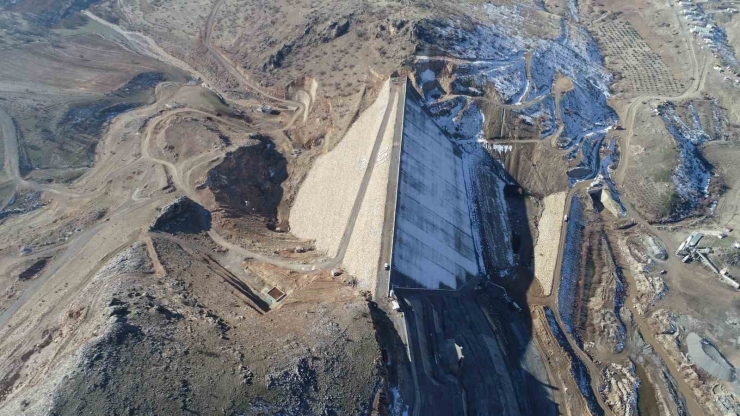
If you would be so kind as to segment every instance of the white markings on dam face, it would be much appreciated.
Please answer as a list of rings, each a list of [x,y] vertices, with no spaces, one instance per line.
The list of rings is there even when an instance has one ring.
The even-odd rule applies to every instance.
[[[391,279],[391,287],[438,289],[458,289],[479,273],[473,237],[461,155],[461,151],[443,132],[422,108],[419,96],[409,87],[406,97],[394,236]]]

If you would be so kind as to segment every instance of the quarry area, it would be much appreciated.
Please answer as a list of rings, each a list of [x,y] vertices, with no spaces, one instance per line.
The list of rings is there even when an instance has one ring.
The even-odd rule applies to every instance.
[[[497,0],[492,2],[433,0],[16,0],[0,6],[0,415],[593,415],[740,415],[740,203],[740,3],[734,0]]]

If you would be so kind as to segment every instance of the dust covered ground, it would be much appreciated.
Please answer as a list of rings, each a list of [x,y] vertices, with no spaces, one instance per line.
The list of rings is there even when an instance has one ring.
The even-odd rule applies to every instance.
[[[731,366],[740,365],[740,317],[733,283],[740,270],[737,241],[740,171],[736,167],[740,73],[734,53],[740,34],[732,3],[611,2],[561,0],[477,2],[182,0],[175,1],[21,1],[0,5],[0,364],[0,414],[403,414],[425,409],[439,413],[481,409],[508,414],[734,414],[740,409],[735,380],[718,379],[707,362],[688,356],[689,340],[698,336]],[[464,156],[466,189],[481,271],[474,285],[455,295],[408,293],[397,309],[386,296],[382,248],[387,245],[393,186],[402,86],[408,77],[426,111]],[[704,235],[691,259],[675,253],[693,230]],[[448,348],[458,344],[478,371],[461,371]],[[522,385],[534,397],[510,394]]]

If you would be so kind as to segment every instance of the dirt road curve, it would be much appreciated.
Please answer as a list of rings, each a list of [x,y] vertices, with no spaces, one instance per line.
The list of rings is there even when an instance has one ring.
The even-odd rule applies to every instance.
[[[704,59],[701,69],[695,46],[694,40],[688,31],[685,24],[681,18],[679,12],[680,8],[676,6],[672,0],[667,0],[668,6],[675,10],[674,14],[678,22],[682,37],[686,40],[690,51],[691,59],[692,83],[682,94],[675,96],[649,95],[635,97],[629,107],[623,124],[627,125],[624,142],[620,144],[623,150],[621,153],[622,158],[615,174],[615,181],[619,186],[623,186],[626,169],[629,163],[629,151],[630,141],[634,134],[635,120],[637,112],[641,107],[643,101],[656,100],[680,100],[694,97],[700,94],[703,89],[708,68],[708,60]]]
[[[685,26],[676,11],[676,19],[678,19],[682,34],[687,41],[691,52],[692,70],[694,81],[683,93],[677,96],[648,95],[636,97],[627,109],[626,117],[624,119],[627,126],[626,135],[622,143],[622,159],[615,175],[616,182],[621,186],[624,181],[626,169],[629,164],[629,150],[630,140],[634,134],[636,114],[641,107],[643,101],[652,100],[678,100],[693,97],[700,93],[703,87],[707,67],[706,60],[701,68],[697,56],[692,39],[688,33]],[[554,312],[559,325],[563,327],[560,317],[557,299],[559,291],[562,274],[563,251],[566,243],[567,227],[562,227],[559,242],[559,247],[555,270],[555,276],[553,288],[553,295],[544,298],[536,297],[530,297],[529,301],[535,304],[548,305]],[[598,369],[591,359],[567,337],[571,346],[587,367],[592,376],[592,388],[598,392]],[[702,415],[701,409],[683,381],[682,375],[675,373],[675,366],[668,366],[673,376],[682,385],[688,408],[692,414]],[[566,197],[565,208],[566,213],[570,212],[571,203],[575,194],[586,187],[588,183],[582,182],[570,189]],[[636,220],[652,230],[651,226],[634,212],[629,212]],[[640,329],[644,336],[650,334],[650,329],[640,324]],[[659,353],[663,352],[660,346],[650,343]],[[603,409],[607,409],[604,403],[600,403]],[[601,396],[597,394],[597,399],[601,402]],[[631,300],[627,305],[631,307]],[[660,354],[665,358],[666,354]]]
[[[635,98],[628,108],[624,122],[627,126],[626,135],[621,144],[622,148],[622,159],[615,174],[615,180],[621,187],[623,183],[627,166],[629,162],[629,153],[630,139],[634,134],[636,113],[641,107],[643,101],[652,100],[677,100],[694,97],[700,93],[703,87],[707,69],[706,59],[701,68],[692,39],[676,10],[676,15],[683,37],[687,40],[691,53],[693,82],[683,93],[677,96],[646,95]],[[566,243],[567,227],[562,227],[559,242],[559,246],[553,290],[553,295],[545,298],[533,297],[527,299],[534,304],[549,305],[554,312],[558,323],[562,327],[557,299],[562,273],[563,251]],[[686,401],[687,407],[691,415],[703,415],[702,411],[682,377],[671,363],[667,362],[668,367],[672,375],[677,381]],[[592,376],[592,386],[598,392],[597,380],[600,373],[597,367],[588,357],[568,336],[568,341],[587,367]],[[666,355],[651,335],[650,329],[644,324],[644,320],[640,319],[638,325],[643,336],[666,361]],[[569,213],[574,195],[580,190],[586,187],[588,183],[582,182],[571,188],[566,197],[565,212]],[[637,221],[652,230],[652,226],[632,210],[628,209],[628,214]],[[631,308],[633,301],[631,296],[626,305]],[[604,403],[600,403],[603,409],[608,409]],[[597,398],[602,401],[601,396],[597,394]],[[637,313],[632,309],[633,314]]]
[[[46,283],[54,276],[68,274],[81,259],[94,260],[79,268],[75,282],[82,276],[90,277],[110,258],[139,238],[142,227],[147,227],[151,213],[173,195],[163,194],[148,198],[138,198],[134,190],[134,198],[130,198],[111,210],[108,219],[73,237],[66,245],[62,254],[53,259],[47,270],[33,282],[11,306],[0,314],[0,328],[4,328],[9,320],[20,311],[29,300],[46,291]],[[175,164],[152,157],[148,152],[152,133],[151,127],[141,136],[142,157],[125,161],[118,156],[106,160],[111,163],[97,164],[75,187],[85,186],[94,190],[80,194],[74,193],[60,186],[36,184],[23,179],[20,173],[18,143],[13,119],[0,108],[0,126],[5,146],[5,171],[15,190],[25,188],[53,193],[61,197],[74,197],[97,198],[106,192],[106,183],[121,171],[146,160],[163,165],[172,176],[179,192],[195,198],[194,191],[188,180],[190,172],[199,166],[223,155],[224,150],[212,152]],[[123,36],[127,47],[145,55],[150,56],[181,69],[205,80],[201,74],[185,63],[169,55],[151,39],[138,33],[126,31],[86,11],[86,15]],[[151,125],[157,125],[156,121],[183,111],[201,112],[197,110],[184,109],[165,113],[158,117],[153,113],[161,109],[162,99],[152,105],[120,115],[111,123],[124,122],[132,118],[148,118],[155,116]],[[228,243],[213,231],[212,237],[217,242],[244,255],[294,270],[306,271],[309,266],[284,262],[245,250]],[[289,129],[306,108],[302,104],[276,98],[257,90],[262,95],[294,107],[298,110],[287,125],[279,130]],[[5,208],[13,195],[0,202],[0,209]],[[99,243],[106,240],[120,242],[114,246],[110,244],[104,246]],[[24,321],[28,319],[28,312],[22,312],[18,319]],[[252,87],[244,76],[239,76],[240,81]],[[217,115],[202,113],[211,117],[221,120]],[[239,74],[234,68],[227,66],[232,73]]]
[[[242,256],[254,259],[291,270],[306,273],[313,273],[338,267],[343,262],[356,222],[360,210],[376,163],[368,163],[365,171],[341,240],[337,254],[334,258],[309,265],[287,261],[246,250],[242,247],[229,242],[221,236],[214,230],[210,230],[209,234],[216,243],[229,250],[238,253]],[[388,127],[390,115],[393,107],[392,100],[402,100],[396,86],[392,83],[391,92],[389,96],[390,102],[386,108],[380,128],[377,134],[369,160],[376,161],[377,157],[385,132]],[[197,197],[192,189],[186,189],[192,199]]]
[[[308,273],[334,268],[340,265],[346,252],[374,167],[372,163],[367,166],[347,224],[343,235],[338,254],[335,258],[309,265],[287,261],[247,250],[226,240],[213,229],[208,233],[215,242],[225,248],[242,256],[251,258],[290,270]],[[194,112],[206,114],[201,111],[189,109],[177,109],[164,114],[156,120],[151,121],[142,139],[142,158],[163,165],[169,172],[177,189],[195,201],[198,200],[194,188],[189,182],[189,173],[198,166],[223,155],[224,151],[216,151],[196,157],[199,163],[184,170],[171,162],[153,157],[149,151],[155,126],[165,118],[181,112]],[[283,131],[291,128],[299,117],[308,110],[303,103],[278,98],[267,93],[251,83],[243,73],[219,50],[210,43],[214,22],[223,0],[214,4],[206,23],[206,29],[202,39],[205,46],[236,79],[248,88],[267,98],[296,108],[297,110],[287,124],[279,130]],[[151,48],[159,49],[151,40],[139,34],[125,31],[109,23],[106,25],[141,45]],[[391,104],[386,111],[369,160],[376,160],[382,139],[389,122]],[[394,85],[390,100],[399,98],[397,89]],[[153,53],[148,54],[162,60],[164,53]],[[178,67],[192,69],[185,64],[178,62]],[[193,161],[184,161],[179,165],[184,165]],[[199,76],[203,76],[195,71],[189,71]],[[205,114],[209,116],[219,118],[214,115]],[[90,17],[94,16],[87,12]],[[166,62],[171,63],[168,58]]]
[[[267,98],[287,105],[297,109],[290,120],[285,129],[291,128],[299,117],[307,113],[309,109],[301,102],[282,99],[274,96],[264,91],[252,83],[242,71],[227,57],[216,47],[211,42],[211,37],[215,20],[219,10],[223,4],[224,0],[218,0],[214,5],[206,21],[206,27],[202,37],[202,41],[204,45],[230,74],[236,78],[240,84]]]

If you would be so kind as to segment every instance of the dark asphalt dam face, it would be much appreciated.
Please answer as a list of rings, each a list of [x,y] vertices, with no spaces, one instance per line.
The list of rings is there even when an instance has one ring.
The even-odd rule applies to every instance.
[[[400,385],[402,397],[414,397],[413,415],[533,415],[558,414],[558,406],[554,399],[557,389],[550,384],[543,358],[533,343],[532,320],[525,295],[533,280],[533,240],[528,227],[527,207],[516,183],[487,152],[460,148],[438,125],[413,92],[405,97],[399,188],[406,181],[406,188],[398,194],[399,206],[404,208],[406,234],[416,236],[426,231],[425,244],[435,241],[435,250],[417,250],[411,253],[433,263],[435,273],[447,273],[449,276],[423,276],[414,268],[399,269],[399,259],[402,255],[411,266],[419,264],[408,250],[399,250],[396,226],[389,282],[403,310],[405,326],[398,329],[407,333],[411,376],[415,383],[414,389]],[[502,291],[486,283],[488,274],[498,276],[503,270],[519,276],[508,292],[522,308],[517,312],[502,296]],[[436,145],[423,140],[424,146],[447,150],[436,152],[418,148],[412,156],[407,153],[410,140],[419,139],[408,135],[428,137],[435,134]],[[462,208],[441,197],[434,210],[416,200],[421,196],[428,199],[446,195],[442,191],[454,192],[464,204]],[[436,174],[403,177],[404,168],[436,172]],[[464,358],[460,366],[456,360],[449,345],[462,346]],[[457,261],[446,261],[438,253],[454,253]],[[512,235],[516,235],[518,255],[513,254]],[[422,220],[441,216],[439,221]],[[475,267],[488,271],[475,273]],[[445,141],[451,141],[453,146],[445,146]],[[440,175],[442,169],[450,175]],[[394,371],[404,371],[402,365]]]

